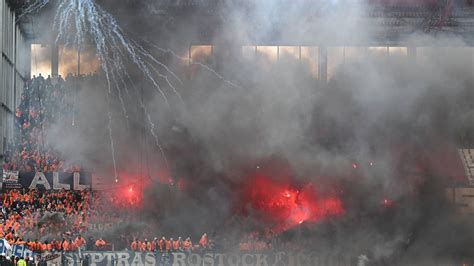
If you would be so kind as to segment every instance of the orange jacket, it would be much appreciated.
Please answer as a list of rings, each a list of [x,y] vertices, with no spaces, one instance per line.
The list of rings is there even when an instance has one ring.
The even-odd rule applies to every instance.
[[[188,240],[184,240],[186,241],[183,241],[182,246],[184,250],[186,250],[192,248],[192,242]]]
[[[167,241],[162,239],[158,241],[158,244],[160,251],[163,251],[165,247],[166,243],[166,242]]]
[[[5,239],[9,240],[13,239],[13,235],[10,231],[5,237]]]
[[[34,251],[41,252],[43,251],[43,247],[42,243],[38,242],[35,242],[34,245]]]
[[[26,247],[31,250],[34,250],[34,244],[35,246],[34,242],[30,241],[29,240],[26,244]]]
[[[147,245],[147,243],[145,242],[141,242],[140,247],[140,251],[146,251]]]
[[[20,223],[19,222],[15,221],[13,225],[13,228],[16,233],[18,229],[20,225]]]
[[[206,247],[208,244],[208,240],[206,235],[203,235],[200,240],[199,243],[200,246],[202,247]]]
[[[62,245],[61,246],[63,251],[69,251],[69,243],[67,241],[63,241]]]
[[[73,251],[77,250],[78,246],[76,245],[74,241],[72,241],[69,247],[70,252],[71,251]]]
[[[147,251],[152,252],[154,250],[154,246],[153,241],[149,241],[147,245]]]
[[[85,245],[86,243],[85,239],[81,237],[77,237],[74,242],[77,247],[81,247]]]
[[[137,251],[137,241],[133,241],[131,244],[131,250],[133,251]]]
[[[180,241],[177,240],[173,241],[173,250],[175,250],[175,251],[179,249],[179,242]]]
[[[102,247],[106,245],[106,242],[103,240],[98,239],[95,243],[96,247]]]

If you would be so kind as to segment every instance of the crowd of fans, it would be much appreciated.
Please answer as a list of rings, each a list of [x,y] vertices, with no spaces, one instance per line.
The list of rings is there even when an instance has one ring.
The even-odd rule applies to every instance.
[[[126,220],[134,215],[130,210],[138,204],[137,199],[122,200],[114,191],[102,192],[64,190],[56,191],[29,189],[11,189],[1,193],[0,238],[4,239],[11,245],[23,245],[36,253],[51,252],[75,252],[79,250],[110,250],[115,249],[141,251],[167,252],[180,250],[191,251],[195,249],[190,239],[156,238],[152,241],[134,239],[130,236],[126,235],[110,240],[94,237],[88,229],[90,220],[100,221],[109,220]],[[60,75],[53,78],[49,76],[45,78],[41,75],[35,76],[26,84],[21,96],[21,101],[15,112],[16,137],[5,152],[3,170],[27,172],[40,171],[44,172],[59,171],[80,171],[80,167],[75,165],[66,165],[63,157],[50,146],[45,138],[45,132],[60,120],[63,126],[74,126],[75,118],[74,101],[78,90],[85,79],[93,79],[93,76],[80,77],[69,75],[64,80]],[[199,241],[199,248],[211,248],[212,244],[205,234]]]
[[[1,203],[2,211],[0,214],[0,236],[9,242],[10,245],[25,245],[31,250],[38,252],[56,250],[74,250],[83,245],[75,245],[81,243],[83,239],[80,235],[87,230],[89,204],[91,195],[90,191],[75,191],[71,190],[51,191],[45,191],[22,189],[24,190],[12,190],[2,193]],[[38,239],[46,239],[40,242]]]
[[[193,245],[190,236],[183,240],[180,236],[176,239],[171,238],[167,239],[163,236],[160,240],[156,236],[153,240],[149,241],[147,239],[141,240],[134,239],[130,245],[130,251],[151,252],[158,252],[165,253],[181,251],[187,252],[191,252],[197,249],[201,250],[201,251],[213,249],[213,242],[209,241],[208,237],[205,232],[201,237],[199,241],[199,245]]]
[[[53,171],[77,171],[81,169],[76,165],[66,165],[61,155],[53,149],[50,146],[45,138],[45,130],[49,129],[55,123],[59,121],[67,121],[71,123],[60,124],[63,126],[74,126],[74,117],[75,113],[74,104],[79,86],[81,77],[76,77],[70,74],[64,79],[60,76],[52,78],[49,75],[46,79],[40,74],[38,77],[34,76],[25,86],[21,96],[21,101],[15,112],[16,138],[13,143],[9,143],[5,154],[3,168],[5,170],[29,172],[32,171],[40,171],[44,172]]]
[[[111,250],[124,250],[165,254],[178,251],[183,252],[206,251],[216,249],[214,241],[204,234],[194,244],[190,237],[155,237],[150,235],[150,230],[139,235],[131,230],[112,238],[91,229],[90,225],[107,221],[130,221],[134,219],[134,210],[140,202],[139,198],[129,196],[124,201],[124,197],[115,191],[107,191],[41,190],[24,188],[4,190],[0,197],[0,239],[6,240],[11,246],[22,245],[38,254],[52,253],[77,252],[88,250],[106,251]],[[61,171],[81,171],[78,165],[66,165],[64,158],[51,147],[45,139],[45,131],[58,121],[70,121],[61,126],[74,126],[74,103],[79,84],[84,77],[75,77],[70,75],[64,80],[61,76],[44,78],[40,75],[28,82],[21,96],[21,101],[15,112],[16,138],[4,154],[3,171],[41,172]],[[240,250],[244,251],[269,249],[272,245],[256,236],[246,236],[240,243]],[[0,265],[6,265],[12,261],[18,265],[32,262],[25,258],[16,258],[6,262],[0,261]]]
[[[80,249],[95,250],[110,250],[114,248],[106,239],[100,238],[94,239],[88,231],[90,219],[96,219],[97,210],[109,209],[108,218],[116,218],[122,220],[126,220],[118,209],[107,200],[102,192],[63,190],[57,191],[51,190],[23,189],[19,190],[13,189],[2,193],[1,199],[0,228],[0,238],[5,239],[11,245],[24,245],[29,249],[38,253],[47,251],[54,252],[73,252]],[[134,239],[129,242],[130,236],[124,236],[121,240],[129,243],[124,246],[117,245],[116,248],[138,251],[166,252],[175,251],[192,251],[196,248],[209,249],[213,248],[213,242],[209,240],[206,233],[200,239],[197,246],[193,245],[190,237],[183,239],[179,237],[175,239],[163,237],[159,239],[156,237],[152,240],[142,239]]]

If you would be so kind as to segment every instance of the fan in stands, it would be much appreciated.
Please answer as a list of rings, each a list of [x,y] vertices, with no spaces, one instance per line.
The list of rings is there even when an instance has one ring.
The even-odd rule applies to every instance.
[[[15,124],[18,132],[15,141],[9,144],[5,154],[3,169],[8,170],[29,172],[34,171],[50,172],[59,171],[68,171],[75,172],[81,169],[79,165],[65,165],[65,160],[59,153],[55,151],[46,143],[44,130],[50,127],[55,122],[60,119],[71,121],[68,126],[74,126],[74,106],[74,98],[79,80],[93,80],[94,76],[83,76],[79,77],[68,75],[64,81],[60,75],[56,78],[47,77],[45,80],[41,73],[38,77],[34,77],[27,83],[21,96],[21,101],[15,112]]]
[[[212,249],[214,245],[213,241],[208,239],[207,234],[203,234],[199,240],[197,246],[193,245],[190,237],[183,239],[179,237],[166,239],[163,235],[159,240],[156,236],[149,241],[145,238],[141,239],[133,238],[129,235],[117,241],[110,240],[92,235],[88,232],[89,222],[96,219],[95,215],[101,213],[109,218],[115,216],[123,217],[120,211],[127,211],[123,202],[119,205],[114,205],[112,198],[104,199],[105,193],[88,191],[47,191],[24,189],[20,190],[12,190],[2,194],[2,213],[0,213],[0,237],[6,239],[10,245],[24,245],[30,250],[40,254],[46,252],[75,252],[79,250],[112,250],[117,247],[129,249],[135,251],[163,252],[205,250]],[[148,235],[152,236],[154,232],[148,232]]]

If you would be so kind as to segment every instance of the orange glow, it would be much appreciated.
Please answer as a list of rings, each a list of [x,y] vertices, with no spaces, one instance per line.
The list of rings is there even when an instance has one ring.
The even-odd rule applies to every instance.
[[[345,62],[352,61],[363,60],[365,54],[366,55],[367,53],[367,48],[365,47],[344,47],[344,56]]]
[[[51,72],[51,48],[49,45],[33,44],[31,46],[31,73],[32,77],[33,75],[38,76],[40,73],[44,76],[48,76]]]
[[[382,46],[384,47],[368,47],[367,52],[368,50],[369,55],[383,56],[388,54],[388,47]]]
[[[300,58],[300,54],[299,47],[297,46],[280,46],[279,49],[279,57],[281,58],[288,57],[296,59],[298,59]]]
[[[212,55],[212,50],[213,50],[211,45],[202,45],[198,46],[191,46],[190,52],[190,56],[191,60],[196,62],[199,61],[204,61]]]
[[[70,47],[66,47],[62,45],[59,48],[59,59],[58,70],[59,74],[63,76],[64,77],[69,73],[73,74],[77,74],[78,66],[78,54],[76,49]]]
[[[340,65],[344,64],[344,47],[328,47],[327,50],[327,76],[328,80],[332,78],[336,72]]]
[[[340,199],[333,195],[318,195],[315,189],[311,184],[307,184],[299,190],[289,184],[288,180],[275,180],[265,176],[259,175],[250,178],[245,190],[244,206],[250,205],[254,209],[264,214],[266,220],[270,222],[274,223],[273,229],[277,231],[285,230],[303,223],[303,222],[314,223],[329,217],[337,216],[343,213],[342,203]]]
[[[408,51],[407,47],[389,47],[389,55],[392,56],[407,56],[408,52]]]
[[[314,78],[319,78],[319,47],[301,47],[301,62],[309,67],[310,72]]]
[[[261,57],[259,58],[263,58],[271,62],[276,62],[276,61],[278,57],[278,47],[276,46],[257,46],[256,49],[256,53]]]
[[[96,50],[92,47],[88,46],[90,47],[86,47],[81,51],[80,58],[80,64],[81,64],[80,68],[81,72],[80,74],[92,74],[99,70],[100,66],[100,62],[96,54]]]
[[[31,75],[39,75],[40,73],[44,76],[50,75],[52,70],[51,61],[51,45],[31,44]],[[64,77],[69,73],[73,74],[77,74],[78,66],[78,54],[77,49],[61,45],[58,49],[58,73]],[[96,72],[100,68],[100,63],[96,55],[95,50],[91,47],[86,47],[81,51],[80,60],[80,66],[81,74],[88,74]]]

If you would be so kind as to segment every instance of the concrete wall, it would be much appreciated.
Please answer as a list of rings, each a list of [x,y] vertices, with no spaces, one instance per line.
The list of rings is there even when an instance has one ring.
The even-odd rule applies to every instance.
[[[454,208],[455,207],[457,212],[463,214],[474,214],[474,187],[457,187],[453,188],[447,188],[446,191],[446,196],[449,201],[454,204]]]

